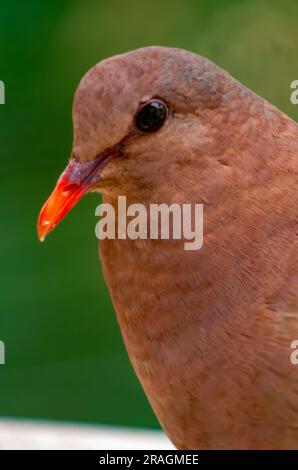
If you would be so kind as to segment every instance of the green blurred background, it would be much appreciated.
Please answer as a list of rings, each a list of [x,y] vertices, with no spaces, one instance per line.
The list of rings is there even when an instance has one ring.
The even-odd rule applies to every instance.
[[[298,77],[297,54],[298,0],[274,1],[223,1],[173,0],[140,2],[136,0],[116,1],[82,0],[0,1],[0,79],[6,84],[6,104],[0,107],[1,177],[1,269],[0,338],[6,344],[6,365],[0,367],[0,415],[154,427],[158,425],[129,363],[97,257],[97,241],[94,234],[95,219],[94,212],[99,197],[91,194],[81,202],[43,245],[38,242],[35,229],[39,209],[51,190],[69,155],[72,139],[71,107],[73,95],[79,80],[90,67],[105,57],[148,45],[165,45],[186,48],[206,56],[227,70],[238,79],[297,120],[298,108],[290,103],[290,82]]]

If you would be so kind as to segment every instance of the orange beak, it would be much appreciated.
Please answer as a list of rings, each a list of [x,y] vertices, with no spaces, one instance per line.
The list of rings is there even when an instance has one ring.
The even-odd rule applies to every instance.
[[[87,192],[95,186],[101,178],[100,175],[102,170],[111,159],[118,155],[117,150],[112,148],[98,155],[95,159],[85,162],[80,162],[75,158],[71,158],[68,165],[65,170],[61,175],[54,190],[42,208],[39,215],[37,229],[39,240],[43,241],[48,233],[54,229],[57,224],[61,221],[80,199]]]

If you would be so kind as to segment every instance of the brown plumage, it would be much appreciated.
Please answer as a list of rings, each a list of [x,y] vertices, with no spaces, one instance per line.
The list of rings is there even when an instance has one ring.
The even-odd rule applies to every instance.
[[[42,238],[58,222],[86,190],[102,191],[105,202],[116,204],[117,195],[126,195],[129,203],[204,203],[204,244],[200,251],[184,251],[183,240],[105,240],[100,242],[100,256],[127,350],[135,371],[162,426],[179,449],[298,449],[298,368],[290,363],[291,344],[298,334],[298,126],[290,118],[243,86],[215,65],[193,53],[172,48],[150,47],[102,61],[89,71],[79,85],[74,102],[74,142],[71,162],[40,216],[39,231]],[[135,129],[134,117],[140,104],[153,97],[161,99],[169,106],[169,116],[161,129],[153,133],[140,133]],[[101,163],[91,183],[82,189],[80,169],[88,173],[95,160]],[[70,185],[62,197],[57,195],[66,179],[80,188],[73,200],[69,199],[73,189]],[[66,193],[68,204],[61,204]]]

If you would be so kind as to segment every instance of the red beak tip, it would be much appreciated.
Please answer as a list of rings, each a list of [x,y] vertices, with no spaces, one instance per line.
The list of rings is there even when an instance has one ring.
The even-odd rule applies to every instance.
[[[49,232],[50,226],[51,225],[49,221],[45,221],[43,222],[39,223],[37,229],[38,237],[41,243],[42,242],[44,241],[46,237]]]

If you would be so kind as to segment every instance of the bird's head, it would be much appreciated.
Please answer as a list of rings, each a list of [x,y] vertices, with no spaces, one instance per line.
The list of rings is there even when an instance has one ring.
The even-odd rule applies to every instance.
[[[209,157],[220,153],[225,140],[223,134],[219,136],[217,130],[224,127],[232,112],[227,117],[226,108],[228,98],[238,84],[223,71],[209,61],[193,53],[178,49],[158,47],[148,47],[104,60],[92,68],[82,79],[75,94],[73,109],[74,139],[71,157],[53,192],[41,210],[38,223],[38,231],[41,241],[53,229],[87,191],[98,191],[113,195],[133,193],[142,191],[144,195],[155,193],[158,188],[166,192],[172,187],[189,184],[184,175],[187,168],[188,178],[198,182],[198,174],[210,164]]]

